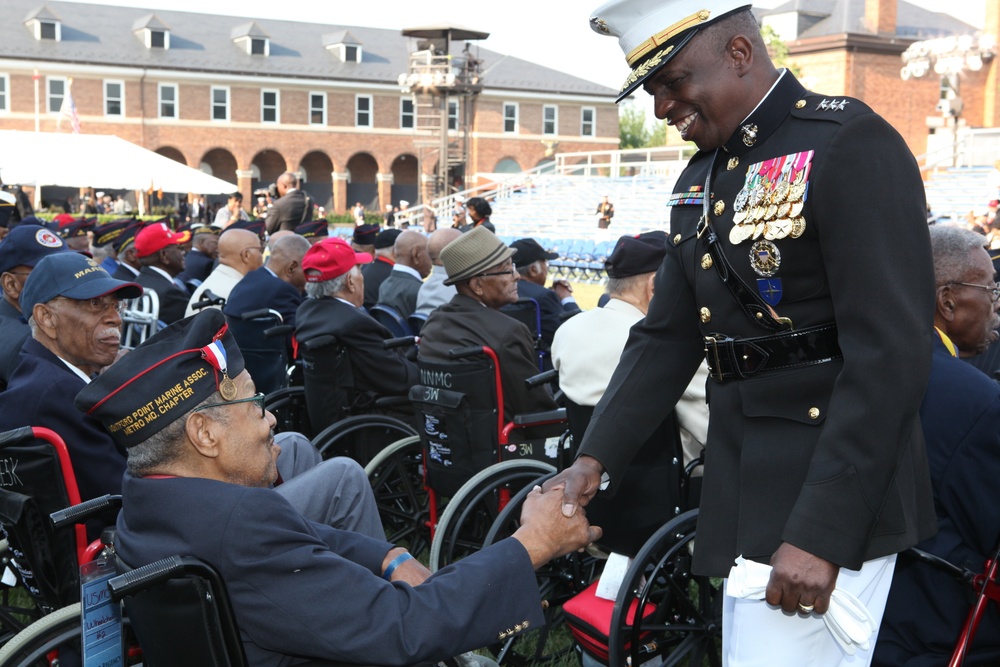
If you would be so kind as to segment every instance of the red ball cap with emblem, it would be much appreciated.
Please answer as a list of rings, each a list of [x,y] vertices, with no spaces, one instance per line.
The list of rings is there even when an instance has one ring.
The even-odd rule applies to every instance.
[[[305,254],[302,261],[302,266],[307,282],[322,282],[335,279],[347,273],[350,269],[359,264],[366,264],[372,261],[372,256],[368,253],[357,253],[343,238],[335,237],[320,242],[310,248]]]
[[[178,233],[170,230],[165,223],[161,222],[144,227],[136,236],[134,243],[139,258],[145,257],[160,251],[170,245],[179,245],[187,242],[191,236],[188,231]]]

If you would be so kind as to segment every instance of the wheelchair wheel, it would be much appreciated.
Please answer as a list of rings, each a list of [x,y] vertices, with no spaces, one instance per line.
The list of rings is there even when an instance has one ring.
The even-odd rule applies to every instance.
[[[656,665],[721,666],[722,594],[721,579],[698,576],[691,573],[697,510],[691,510],[670,521],[651,537],[637,555],[627,573],[614,606],[609,643],[609,664],[622,666],[627,662],[634,667],[652,659]],[[632,623],[628,623],[627,617],[637,619]]]
[[[369,462],[365,470],[372,487],[381,520],[389,542],[406,546],[411,553],[420,558],[430,545],[429,496],[424,486],[422,447],[418,435],[402,439],[386,447]]]
[[[277,422],[274,431],[278,433],[292,431],[301,433],[311,439],[313,435],[307,411],[304,387],[287,387],[268,394],[265,400],[265,408],[274,414]]]
[[[19,584],[13,587],[0,584],[0,646],[2,646],[14,636],[42,616],[42,612],[23,586]]]
[[[46,656],[54,650],[66,650],[79,657],[81,652],[81,604],[76,603],[45,616],[23,630],[7,642],[0,650],[0,667],[48,667],[52,664]]]
[[[555,468],[548,463],[530,459],[503,461],[480,471],[466,482],[447,503],[435,531],[431,546],[429,568],[435,571],[480,549],[489,530],[499,513],[516,493],[545,474],[555,472]]]
[[[346,456],[354,459],[364,466],[388,446],[404,438],[417,435],[413,427],[397,418],[379,414],[350,416],[329,426],[316,436],[312,442],[324,459],[340,456]]]
[[[597,576],[602,561],[585,552],[570,554],[551,561],[536,571],[540,594],[544,604],[545,626],[510,637],[504,642],[488,647],[498,663],[518,667],[561,660],[574,649],[574,642],[565,621],[561,606],[569,599],[586,588]],[[513,534],[518,529],[521,507],[534,484],[530,484],[519,491],[501,511],[488,532],[483,544],[484,548]],[[534,482],[540,484],[555,474],[551,472]]]

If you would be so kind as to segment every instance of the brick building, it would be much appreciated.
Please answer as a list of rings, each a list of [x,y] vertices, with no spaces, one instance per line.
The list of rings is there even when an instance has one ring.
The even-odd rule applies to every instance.
[[[927,153],[929,135],[936,131],[951,132],[942,120],[938,105],[943,95],[941,78],[932,71],[922,78],[901,79],[902,53],[914,42],[949,36],[976,35],[980,30],[946,14],[927,11],[902,0],[791,0],[775,8],[758,13],[762,25],[771,27],[789,46],[789,63],[797,68],[806,87],[830,95],[845,95],[860,98],[884,117],[900,132],[915,155]],[[959,122],[971,127],[1000,127],[1000,103],[997,98],[1000,84],[1000,58],[993,57],[977,71],[966,69],[960,77],[959,86],[964,108]],[[1000,36],[1000,0],[987,0],[983,34]]]
[[[402,93],[398,78],[407,71],[410,56],[418,42],[394,30],[130,8],[36,0],[7,0],[0,30],[0,128],[30,130],[56,131],[64,95],[71,92],[84,132],[115,135],[236,184],[250,207],[252,190],[270,183],[284,170],[300,172],[308,192],[329,210],[343,212],[359,200],[369,208],[428,196],[437,153],[420,147],[413,97]],[[465,173],[470,186],[478,174],[519,171],[537,166],[556,143],[560,152],[617,149],[618,113],[613,101],[617,91],[523,60],[498,54],[470,42],[468,53],[482,62],[482,93],[454,100],[449,109],[449,132],[456,136],[461,116],[469,114],[470,148]],[[451,53],[461,54],[466,44],[452,43]]]

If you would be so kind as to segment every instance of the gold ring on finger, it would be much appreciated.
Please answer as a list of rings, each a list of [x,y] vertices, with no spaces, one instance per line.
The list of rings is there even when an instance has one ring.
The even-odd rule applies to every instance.
[[[798,606],[801,611],[806,614],[811,613],[814,609],[814,605],[806,605],[799,603]]]

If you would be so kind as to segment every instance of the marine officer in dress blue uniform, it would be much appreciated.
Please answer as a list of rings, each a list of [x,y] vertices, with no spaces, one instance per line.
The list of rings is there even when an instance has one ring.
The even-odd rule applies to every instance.
[[[674,405],[703,358],[712,370],[707,390],[711,413],[695,560],[695,572],[725,578],[737,556],[773,566],[763,601],[724,598],[725,665],[835,665],[847,657],[822,623],[835,586],[854,594],[880,619],[897,552],[934,533],[935,521],[918,411],[929,370],[933,275],[925,218],[923,188],[916,162],[899,134],[860,100],[808,93],[789,71],[774,69],[748,4],[741,0],[615,0],[593,11],[591,23],[596,32],[618,37],[631,69],[620,97],[641,87],[654,97],[655,114],[700,148],[667,197],[672,216],[668,249],[645,322],[634,327],[620,363],[582,443],[577,461],[551,483],[566,482],[565,513],[596,494],[604,476],[612,494],[625,466],[655,426],[665,406]],[[861,646],[850,664],[867,664],[871,655]]]

